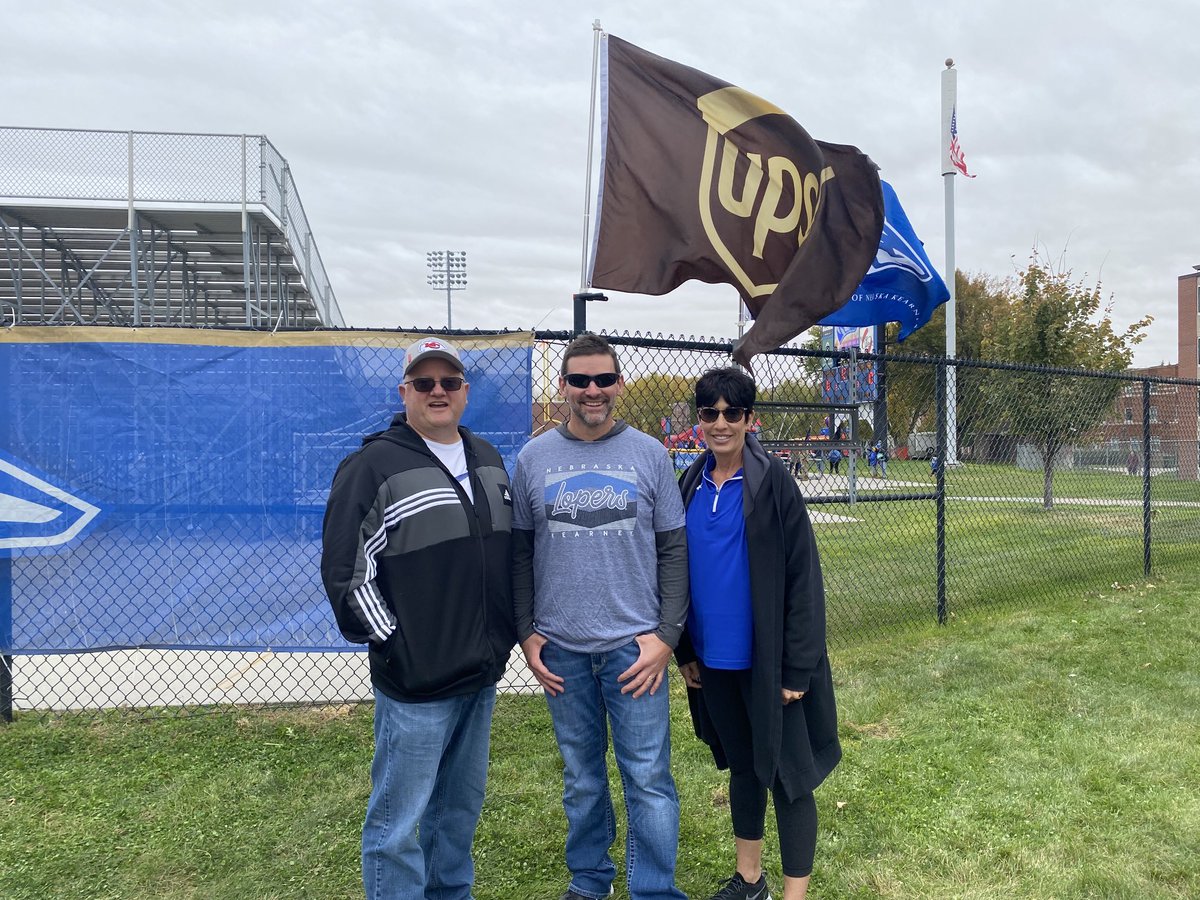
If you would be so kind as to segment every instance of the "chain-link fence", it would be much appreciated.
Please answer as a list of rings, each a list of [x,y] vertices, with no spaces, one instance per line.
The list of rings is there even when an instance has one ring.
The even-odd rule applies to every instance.
[[[0,646],[17,648],[0,679],[0,700],[21,709],[58,710],[135,706],[174,714],[216,705],[346,702],[370,697],[365,657],[340,641],[318,578],[320,520],[332,471],[364,434],[387,425],[407,335],[343,332],[323,335],[321,352],[297,347],[298,334],[252,335],[263,352],[245,355],[175,351],[151,365],[125,356],[127,391],[112,397],[86,359],[75,370],[58,353],[50,379],[27,348],[7,372],[38,386],[24,404],[9,397],[2,449],[12,458],[32,455],[38,447],[61,448],[66,465],[52,474],[107,511],[82,540],[48,554],[0,557],[0,613],[6,589],[12,600],[11,635],[0,616]],[[785,349],[755,360],[758,438],[789,464],[810,507],[825,575],[832,645],[997,607],[1019,606],[1193,567],[1200,561],[1200,484],[1197,480],[1197,382],[988,363]],[[544,332],[522,338],[451,333],[467,350],[471,391],[465,424],[497,444],[510,467],[523,440],[566,420],[557,375],[569,334]],[[617,414],[663,442],[680,471],[701,453],[692,405],[693,382],[707,369],[729,364],[729,343],[611,334],[626,379]],[[101,440],[87,440],[65,406],[67,396],[107,411],[109,428]],[[532,692],[537,687],[514,653],[503,689]],[[130,394],[159,397],[124,414]],[[177,384],[188,402],[175,402],[168,385]],[[55,526],[29,526],[42,539]]]

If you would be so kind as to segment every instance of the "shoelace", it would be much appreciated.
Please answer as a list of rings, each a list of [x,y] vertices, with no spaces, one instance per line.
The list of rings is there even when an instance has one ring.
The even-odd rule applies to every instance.
[[[724,882],[720,891],[713,896],[712,900],[737,900],[743,888],[749,888],[754,886],[747,883],[739,874],[736,873]]]

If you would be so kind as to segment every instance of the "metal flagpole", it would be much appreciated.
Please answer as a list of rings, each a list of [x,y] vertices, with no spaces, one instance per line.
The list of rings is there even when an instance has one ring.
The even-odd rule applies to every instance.
[[[584,222],[581,258],[580,292],[587,291],[587,270],[590,233],[590,215],[591,181],[595,127],[595,114],[600,38],[602,31],[600,20],[596,19],[593,23],[593,51],[587,151]]]
[[[956,356],[956,310],[955,255],[954,180],[956,171],[950,157],[950,123],[956,106],[957,76],[953,59],[945,60],[946,68],[942,73],[941,91],[942,97],[942,170],[945,192],[945,240],[946,244],[945,281],[949,291],[949,298],[946,304],[946,357],[953,360]],[[957,465],[956,392],[956,367],[951,365],[947,367],[946,393],[947,446],[942,448],[944,465]]]
[[[8,652],[12,646],[12,557],[0,557],[0,649],[0,705],[0,722],[13,722],[13,682],[12,674],[13,656]]]
[[[603,33],[600,20],[596,19],[593,23],[593,53],[586,170],[584,224],[582,241],[580,291],[573,295],[573,332],[577,335],[586,330],[586,302],[591,301],[602,301],[608,299],[603,294],[590,292],[588,281],[588,255],[591,229],[590,224],[591,175],[592,169],[595,122],[596,93],[598,73],[600,40]]]

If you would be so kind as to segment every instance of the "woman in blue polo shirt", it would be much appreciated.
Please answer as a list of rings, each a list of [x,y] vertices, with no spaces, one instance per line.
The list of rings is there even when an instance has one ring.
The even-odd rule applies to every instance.
[[[805,896],[815,853],[817,818],[813,792],[840,760],[834,695],[825,639],[824,593],[817,550],[807,511],[797,484],[780,461],[766,452],[749,430],[756,392],[753,380],[738,368],[706,371],[694,387],[697,413],[708,450],[685,473],[680,483],[687,509],[691,602],[686,627],[676,655],[689,690],[689,705],[697,735],[709,745],[719,768],[730,770],[730,801],[736,852],[736,872],[709,900],[748,900],[768,897],[761,861],[768,788],[774,799],[784,877],[783,900],[799,900]]]

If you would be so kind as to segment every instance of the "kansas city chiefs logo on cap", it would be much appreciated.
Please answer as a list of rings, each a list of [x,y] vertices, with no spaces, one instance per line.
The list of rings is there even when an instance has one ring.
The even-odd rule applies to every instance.
[[[444,345],[440,341],[434,340],[427,340],[422,345],[422,350],[444,349]]]

